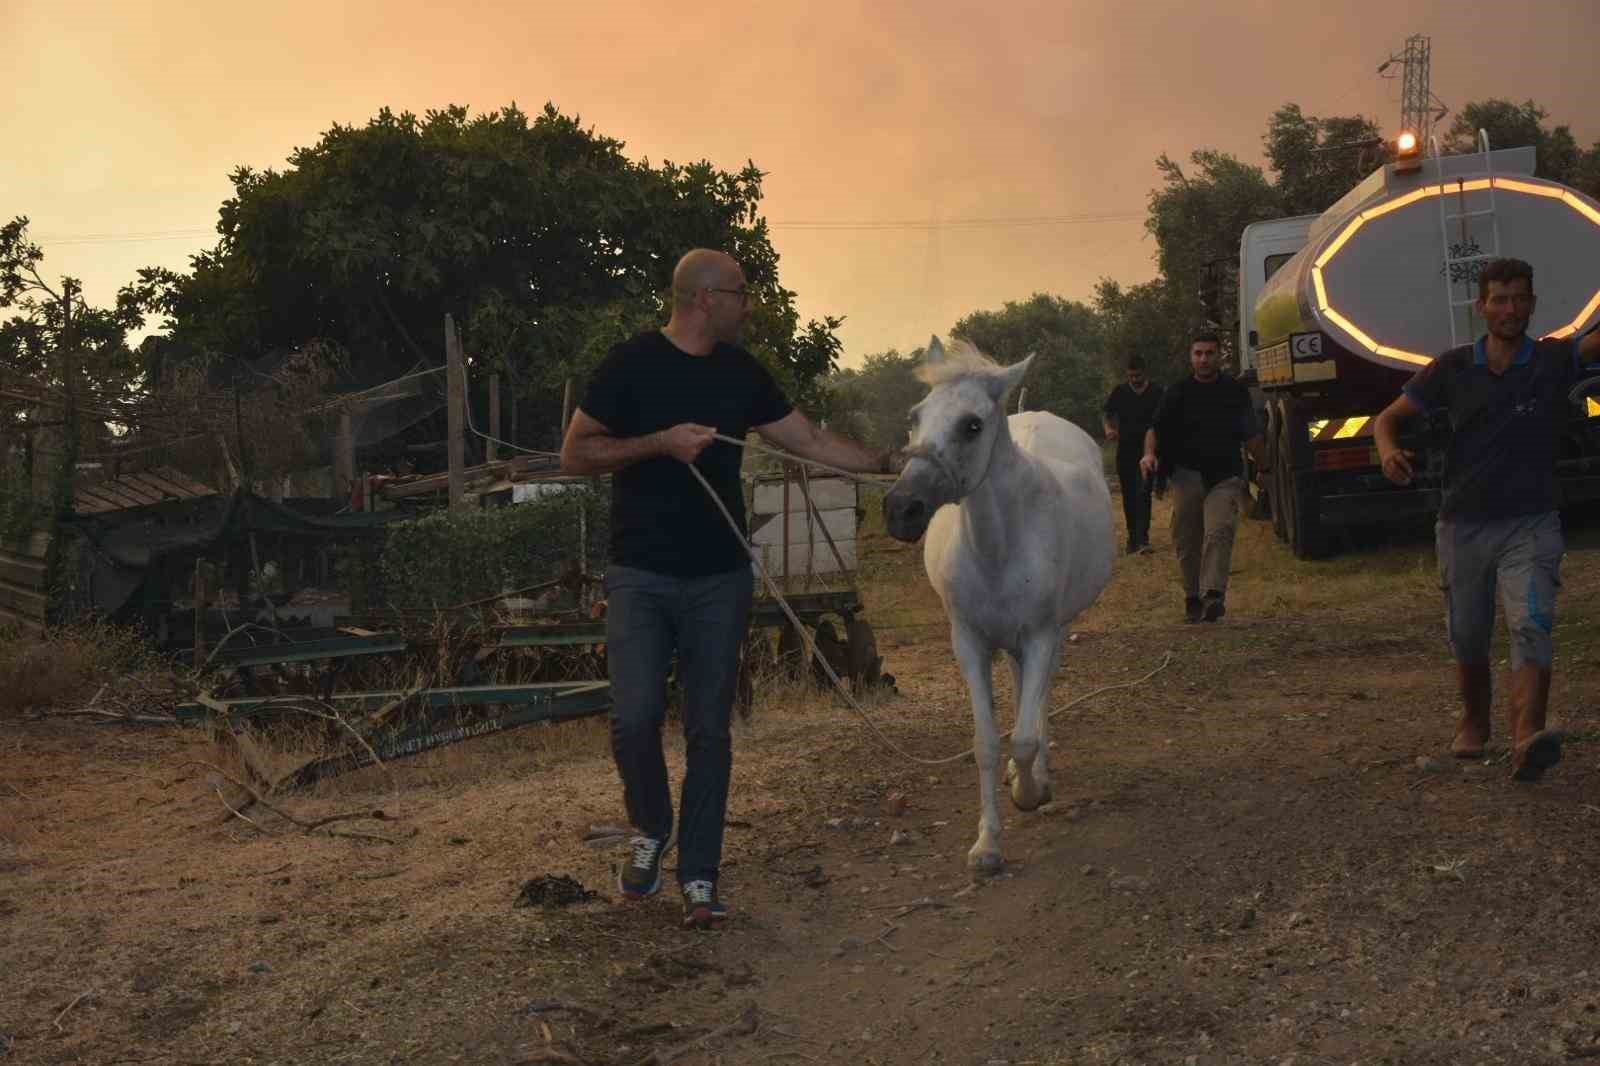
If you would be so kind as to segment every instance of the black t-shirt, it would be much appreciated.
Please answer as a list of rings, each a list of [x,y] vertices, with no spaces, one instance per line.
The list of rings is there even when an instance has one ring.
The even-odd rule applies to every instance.
[[[1240,445],[1260,432],[1247,387],[1229,375],[1220,373],[1212,382],[1201,382],[1191,377],[1176,383],[1166,390],[1154,419],[1159,455],[1164,469],[1182,467],[1199,471],[1207,487],[1243,473]]]
[[[783,419],[793,408],[772,376],[747,350],[720,343],[705,357],[686,354],[657,329],[614,346],[592,374],[580,408],[618,438],[636,437],[688,422],[714,426],[720,433],[743,441],[749,429]],[[682,462],[669,456],[658,456],[619,470],[612,477],[611,562],[681,577],[696,577],[729,572],[750,564],[747,556],[706,491]],[[747,529],[740,475],[742,448],[715,440],[695,462],[746,534]]]
[[[1125,382],[1113,388],[1104,404],[1102,413],[1117,420],[1119,455],[1129,453],[1142,454],[1144,436],[1152,424],[1163,394],[1162,388],[1154,383],[1149,383],[1143,393],[1138,393]]]
[[[1497,518],[1542,513],[1557,509],[1560,501],[1555,469],[1559,440],[1570,413],[1567,393],[1582,372],[1576,340],[1533,340],[1527,337],[1503,374],[1492,374],[1486,363],[1483,340],[1447,351],[1417,372],[1403,390],[1422,410],[1447,410],[1452,433],[1445,461],[1440,517]]]

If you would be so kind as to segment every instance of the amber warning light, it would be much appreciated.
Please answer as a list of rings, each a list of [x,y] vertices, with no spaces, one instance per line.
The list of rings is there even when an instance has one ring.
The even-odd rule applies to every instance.
[[[1419,150],[1419,143],[1416,134],[1410,131],[1403,131],[1396,139],[1396,157],[1394,168],[1396,173],[1403,173],[1412,172],[1421,168],[1421,154]]]

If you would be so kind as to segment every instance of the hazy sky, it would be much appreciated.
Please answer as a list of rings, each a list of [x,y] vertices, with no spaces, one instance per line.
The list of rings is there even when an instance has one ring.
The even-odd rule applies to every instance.
[[[1279,104],[1295,100],[1310,114],[1367,114],[1394,130],[1400,82],[1378,78],[1375,68],[1413,32],[1432,35],[1432,90],[1451,106],[1491,96],[1536,100],[1588,145],[1600,138],[1600,0],[1537,0],[1495,5],[1452,0],[1374,0],[1316,5],[1263,0],[1058,0],[1010,3],[805,3],[487,2],[454,10],[412,0],[260,4],[0,0],[0,36],[11,68],[0,84],[0,216],[29,215],[50,274],[82,277],[90,302],[103,303],[143,265],[187,269],[189,255],[215,242],[215,218],[234,165],[281,168],[294,147],[312,144],[332,123],[363,124],[383,106],[420,112],[457,102],[479,112],[514,102],[534,113],[548,101],[625,144],[629,157],[760,166],[784,284],[798,292],[803,316],[844,315],[845,363],[888,347],[913,348],[969,312],[1042,291],[1085,299],[1101,275],[1132,283],[1153,277],[1152,246],[1141,225],[1156,156],[1210,145],[1259,163],[1266,119]],[[940,218],[945,227],[883,225]]]

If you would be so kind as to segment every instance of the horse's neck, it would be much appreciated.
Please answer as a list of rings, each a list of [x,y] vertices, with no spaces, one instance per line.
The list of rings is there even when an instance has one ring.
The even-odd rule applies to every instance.
[[[982,482],[961,504],[962,521],[968,539],[980,564],[987,569],[1003,566],[1010,553],[1011,544],[1018,535],[1018,501],[1027,495],[1033,472],[1031,460],[1015,443],[1003,421],[1000,434],[995,442],[988,471]]]

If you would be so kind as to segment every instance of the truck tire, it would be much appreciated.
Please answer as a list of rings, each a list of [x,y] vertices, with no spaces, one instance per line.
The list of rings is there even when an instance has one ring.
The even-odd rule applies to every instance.
[[[1276,537],[1280,542],[1288,543],[1289,535],[1286,519],[1288,507],[1286,485],[1284,474],[1290,460],[1286,450],[1280,442],[1282,421],[1277,404],[1268,408],[1269,418],[1267,443],[1270,467],[1269,476],[1272,526]]]
[[[1328,553],[1328,539],[1320,521],[1319,490],[1312,462],[1307,421],[1290,398],[1283,401],[1283,435],[1280,439],[1280,458],[1287,461],[1281,462],[1278,468],[1282,469],[1285,522],[1289,543],[1296,558],[1307,560],[1324,558]]]

